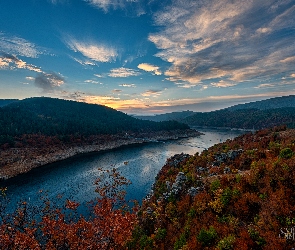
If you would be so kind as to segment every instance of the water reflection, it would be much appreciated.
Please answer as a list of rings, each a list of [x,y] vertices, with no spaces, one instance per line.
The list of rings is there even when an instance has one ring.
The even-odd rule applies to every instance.
[[[186,138],[175,141],[167,141],[164,143],[153,143],[142,145],[125,147],[115,150],[102,153],[98,153],[74,158],[48,165],[34,170],[29,173],[16,177],[4,183],[8,188],[7,196],[11,199],[10,209],[14,208],[18,200],[25,200],[36,205],[40,204],[39,197],[39,190],[48,191],[48,198],[55,201],[61,205],[67,197],[83,204],[96,197],[94,181],[99,177],[100,173],[99,168],[105,169],[114,167],[118,169],[120,173],[133,183],[127,189],[127,198],[141,200],[149,192],[151,187],[158,172],[165,163],[167,158],[181,152],[191,154],[202,151],[207,148],[215,144],[243,133],[242,131],[220,130],[198,129],[205,134],[194,138]],[[56,198],[62,194],[62,199]]]

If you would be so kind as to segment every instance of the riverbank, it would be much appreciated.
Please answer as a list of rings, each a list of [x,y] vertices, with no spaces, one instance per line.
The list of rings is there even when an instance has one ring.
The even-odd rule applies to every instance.
[[[199,136],[201,133],[193,129],[184,130],[162,131],[150,133],[139,133],[120,135],[116,135],[108,136],[107,139],[97,136],[91,142],[65,143],[46,145],[39,147],[31,147],[33,146],[26,147],[10,148],[0,151],[0,179],[8,179],[15,176],[29,171],[34,168],[46,165],[55,162],[67,159],[80,154],[88,153],[114,149],[123,146],[152,142],[170,140],[174,140],[182,138]]]

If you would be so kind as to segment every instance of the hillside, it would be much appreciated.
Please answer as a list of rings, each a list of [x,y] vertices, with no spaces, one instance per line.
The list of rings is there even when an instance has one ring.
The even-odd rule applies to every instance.
[[[19,101],[18,99],[0,99],[0,107],[2,107],[14,102]]]
[[[262,110],[256,109],[249,109],[227,110],[228,109],[204,113],[197,113],[182,120],[182,122],[193,126],[223,127],[237,128],[250,129],[259,129],[268,128],[282,124],[284,124],[290,127],[294,127],[295,121],[295,107],[287,107],[285,108],[279,108]]]
[[[244,104],[240,104],[229,107],[227,110],[231,110],[248,109],[257,109],[262,110],[279,108],[290,107],[295,107],[295,96],[293,95],[289,95],[291,96],[285,96],[272,98],[260,101],[246,103]]]
[[[285,124],[289,127],[294,127],[295,121],[295,96],[286,96],[282,97],[278,97],[260,101],[237,105],[224,109],[208,112],[197,112],[187,111],[170,113],[152,116],[138,116],[140,119],[156,121],[163,121],[174,120],[193,126],[223,127],[250,129],[262,129]]]
[[[254,134],[247,134],[214,146],[198,155],[191,156],[182,154],[170,158],[157,176],[151,193],[144,202],[139,215],[139,224],[133,232],[133,238],[129,243],[130,249],[262,249],[290,249],[295,246],[294,234],[295,220],[295,143],[295,130],[287,129],[283,127],[259,131]]]
[[[105,106],[50,98],[40,97],[42,98],[31,98],[12,103],[4,107],[0,108],[0,126],[2,135],[17,136],[24,134],[35,134],[40,133],[44,135],[73,135],[75,134],[89,136],[89,135],[122,133],[130,131],[134,132],[153,131],[179,129],[188,129],[187,125],[176,123],[178,122],[164,122],[158,123],[136,119],[116,110]]]

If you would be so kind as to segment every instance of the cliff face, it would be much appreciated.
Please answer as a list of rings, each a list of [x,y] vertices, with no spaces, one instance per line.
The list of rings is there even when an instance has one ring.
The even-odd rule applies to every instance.
[[[72,142],[66,143],[60,141],[56,138],[35,136],[34,138],[30,137],[31,143],[25,145],[18,143],[19,147],[13,148],[3,148],[0,152],[0,179],[5,179],[27,172],[36,167],[66,159],[79,154],[94,152],[98,152],[104,150],[109,150],[127,145],[147,143],[152,141],[167,140],[200,135],[200,133],[195,130],[188,129],[186,130],[160,131],[151,133],[132,133],[121,135],[94,136],[85,140],[77,140]]]
[[[144,245],[149,249],[290,249],[295,246],[294,232],[295,224],[295,130],[278,127],[271,129],[259,131],[253,134],[247,134],[214,146],[205,151],[200,155],[192,156],[181,154],[168,159],[166,164],[159,173],[150,195],[144,201],[139,216],[139,227],[135,230],[133,239],[129,243],[136,249]]]

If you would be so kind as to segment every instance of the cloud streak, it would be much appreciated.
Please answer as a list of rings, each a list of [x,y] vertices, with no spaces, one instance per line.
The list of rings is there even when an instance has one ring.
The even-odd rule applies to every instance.
[[[34,44],[22,38],[15,36],[8,36],[3,33],[0,32],[0,52],[2,51],[8,54],[11,54],[19,56],[23,56],[33,58],[37,58],[39,54],[43,54],[43,51],[40,49]]]
[[[74,52],[78,52],[80,53],[87,58],[94,61],[106,63],[106,62],[110,62],[115,61],[118,55],[117,51],[113,48],[102,44],[99,44],[91,42],[84,42],[78,41],[74,39],[68,39],[66,42],[70,49],[74,51]],[[85,63],[78,60],[79,63],[84,64],[91,64],[89,61]]]
[[[216,0],[207,1],[174,0],[171,6],[155,14],[154,18],[155,24],[163,27],[161,31],[149,35],[149,39],[160,51],[155,55],[165,61],[170,62],[172,66],[164,73],[172,81],[183,81],[192,84],[201,84],[202,81],[211,79],[218,82],[222,79],[239,82],[261,78],[266,78],[283,73],[291,72],[295,54],[295,33],[294,29],[295,23],[295,5],[291,0],[249,1]]]
[[[124,77],[137,76],[141,74],[139,72],[132,69],[121,67],[122,68],[118,68],[112,69],[108,75],[108,76],[116,78],[119,77]]]

